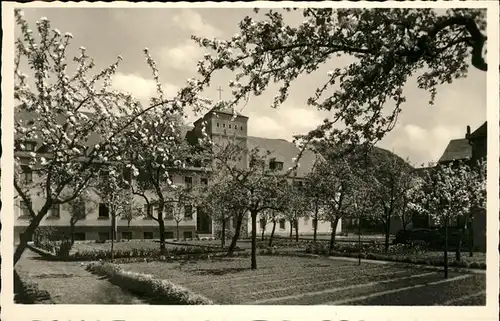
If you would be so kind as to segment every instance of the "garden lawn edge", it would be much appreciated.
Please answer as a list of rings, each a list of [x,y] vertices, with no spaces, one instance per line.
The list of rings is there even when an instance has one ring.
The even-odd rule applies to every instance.
[[[47,251],[37,247],[31,244],[27,244],[27,248],[38,254],[42,257],[46,259],[53,260],[63,260],[61,259],[53,253]]]
[[[397,265],[403,267],[415,267],[430,270],[434,270],[439,271],[443,270],[444,266],[429,265],[413,263],[401,262],[393,260],[372,259],[368,259],[362,258],[361,260],[362,262],[378,264],[388,264]],[[292,256],[303,257],[335,259],[356,262],[358,262],[358,258],[347,256],[330,255],[330,256],[315,254],[303,253],[300,252],[296,253],[286,253],[264,254],[260,254],[263,255]],[[459,267],[449,266],[449,271],[463,273],[463,272],[468,273],[485,274],[487,269],[475,269]]]
[[[214,303],[211,300],[201,295],[195,293],[181,286],[176,285],[167,280],[156,279],[150,275],[128,271],[124,271],[122,268],[115,264],[103,262],[92,262],[87,265],[86,270],[94,274],[106,277],[108,281],[130,292],[135,293],[154,299],[156,304],[205,305],[210,305]]]
[[[50,293],[44,290],[40,290],[37,283],[32,281],[23,281],[15,269],[13,272],[14,290],[14,299],[15,303],[22,304],[54,304],[50,296]]]

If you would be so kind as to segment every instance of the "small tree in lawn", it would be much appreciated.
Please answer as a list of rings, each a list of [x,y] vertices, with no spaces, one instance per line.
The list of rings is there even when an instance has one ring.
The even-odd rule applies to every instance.
[[[180,186],[174,185],[173,190],[170,194],[170,197],[166,201],[164,207],[166,213],[171,213],[166,217],[170,216],[174,221],[176,225],[176,235],[177,241],[181,239],[180,235],[179,226],[181,222],[188,219],[192,219],[193,214],[193,210],[192,206],[193,202],[192,192],[189,188]]]
[[[277,211],[273,209],[271,210],[269,210],[268,215],[269,219],[272,224],[271,235],[270,233],[268,245],[270,248],[272,245],[274,234],[275,234],[276,226],[277,225],[279,221],[283,216],[280,211]]]
[[[71,244],[74,244],[75,231],[75,227],[78,222],[86,218],[86,216],[94,210],[96,206],[96,202],[86,193],[82,193],[68,203],[68,207],[70,214],[70,232]]]
[[[309,198],[305,194],[301,185],[295,183],[296,181],[292,178],[292,185],[286,189],[286,195],[287,201],[283,212],[285,217],[290,221],[295,231],[295,239],[297,243],[299,240],[299,221],[301,218],[308,217],[309,213],[311,209],[311,203]]]
[[[99,177],[94,186],[96,192],[99,196],[101,201],[106,205],[111,221],[111,259],[114,260],[114,244],[117,234],[117,218],[126,215],[132,211],[131,196],[130,185],[124,178],[119,166],[118,168],[111,165],[101,169]]]
[[[427,171],[424,183],[422,187],[420,196],[421,202],[421,210],[425,212],[433,218],[437,224],[441,224],[444,228],[445,239],[444,240],[444,273],[446,279],[448,276],[448,228],[451,221],[460,217],[467,217],[470,213],[476,203],[474,200],[474,195],[471,195],[471,188],[470,181],[475,181],[474,172],[468,165],[462,163],[454,164],[439,164]],[[472,183],[476,186],[480,186],[485,187],[485,184]],[[474,192],[481,192],[477,190]]]
[[[49,20],[43,17],[37,24],[38,35],[34,35],[25,19],[21,10],[15,10],[16,23],[20,30],[22,36],[15,41],[14,82],[16,149],[14,187],[17,193],[27,206],[31,219],[14,253],[14,265],[20,259],[30,238],[50,209],[55,205],[65,204],[77,198],[89,185],[102,165],[110,161],[119,161],[125,150],[129,148],[124,142],[124,131],[131,129],[141,133],[143,127],[139,119],[145,113],[153,109],[158,109],[174,111],[183,107],[178,98],[168,101],[161,99],[145,109],[131,95],[114,90],[111,86],[113,76],[116,72],[122,57],[118,56],[116,62],[97,72],[92,72],[96,65],[84,47],[80,47],[79,54],[72,59],[67,59],[72,36],[70,33],[62,34],[59,30],[51,28]],[[32,196],[40,197],[43,201],[41,207],[33,207]],[[198,101],[195,95],[181,94],[192,103]],[[24,181],[23,177],[33,174],[33,181]],[[75,73],[70,72],[70,61],[74,61]],[[31,72],[31,80],[23,71]],[[32,146],[34,141],[36,145],[32,151],[28,146]],[[154,65],[152,60],[148,59],[148,65]]]
[[[384,214],[378,217],[378,221],[383,224],[385,237],[384,249],[387,254],[389,246],[392,219],[396,216],[397,210],[401,208],[401,202],[403,202],[404,194],[406,186],[405,181],[409,179],[413,170],[407,162],[393,154],[385,155],[379,152],[373,151],[369,154],[369,160],[367,164],[371,172],[367,175],[372,175],[374,184],[373,191]]]

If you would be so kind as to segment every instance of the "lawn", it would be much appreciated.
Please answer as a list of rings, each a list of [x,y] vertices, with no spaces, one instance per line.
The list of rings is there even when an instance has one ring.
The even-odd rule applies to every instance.
[[[485,304],[485,274],[466,274],[450,273],[449,280],[443,280],[443,272],[412,268],[403,268],[398,265],[362,262],[361,268],[354,262],[322,258],[317,259],[294,257],[258,256],[258,270],[249,270],[250,258],[224,258],[207,261],[197,261],[178,263],[155,262],[120,264],[123,269],[152,275],[156,278],[167,279],[176,284],[181,285],[212,300],[217,304],[293,304],[297,305],[322,304],[353,305],[357,304],[378,305],[392,305],[477,304]]]
[[[21,259],[17,264],[15,268],[21,279],[37,283],[40,290],[44,290],[50,293],[52,301],[57,304],[144,304],[137,297],[103,279],[98,278],[91,274],[85,270],[85,265],[78,262],[59,262],[42,260],[39,256],[30,250],[26,250]]]
[[[115,250],[120,250],[143,249],[159,249],[161,243],[151,240],[130,240],[132,241],[115,242],[114,247]],[[91,242],[93,243],[83,243],[75,242],[72,248],[72,252],[80,251],[99,250],[111,250],[111,242],[101,243]],[[166,247],[175,247],[172,245],[166,244]]]

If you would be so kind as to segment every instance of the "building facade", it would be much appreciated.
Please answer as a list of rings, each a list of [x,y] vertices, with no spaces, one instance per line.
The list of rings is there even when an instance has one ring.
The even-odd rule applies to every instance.
[[[294,144],[285,140],[247,136],[248,117],[225,110],[212,110],[194,123],[194,128],[186,129],[186,137],[188,141],[200,136],[202,123],[206,123],[206,131],[215,144],[224,144],[229,140],[243,147],[244,152],[255,148],[264,153],[270,152],[267,161],[267,165],[283,172],[292,166],[293,158],[297,156],[299,150]],[[111,238],[111,219],[107,205],[99,200],[98,192],[88,191],[92,201],[82,204],[85,215],[72,224],[72,207],[67,204],[55,205],[50,209],[45,218],[41,221],[40,226],[52,227],[68,235],[72,229],[75,240],[107,240]],[[181,220],[177,215],[177,221],[168,213],[164,213],[165,226],[167,239],[182,238],[187,239],[201,237],[215,237],[217,228],[209,215],[201,208],[187,205],[182,208]],[[158,222],[147,215],[147,204],[143,197],[131,194],[132,203],[144,208],[144,215],[139,216],[132,219],[116,218],[116,239],[156,239],[160,237]],[[208,183],[209,173],[201,168],[193,167],[172,173],[172,180],[175,185],[188,187]],[[15,217],[14,238],[16,243],[20,241],[20,236],[29,224],[30,218],[27,206],[20,197],[16,196],[14,213]],[[300,161],[300,166],[292,180],[299,184],[313,168],[315,162],[320,156],[310,151],[306,151]],[[303,218],[298,223],[300,234],[313,234],[315,222],[311,219]],[[25,153],[40,152],[41,142],[24,142],[25,151],[16,150],[16,156],[21,156]],[[290,235],[290,224],[281,219],[275,230],[275,235]],[[319,221],[317,225],[317,233],[331,233],[331,223]],[[44,201],[33,192],[30,198],[34,210],[40,209]],[[271,232],[272,225],[258,224],[258,232],[267,234]],[[248,151],[243,154],[237,166],[248,167]],[[37,180],[35,173],[28,170],[23,173],[23,180]],[[247,218],[242,231],[243,237],[252,229]],[[234,229],[236,221],[230,220],[229,227]],[[341,222],[338,223],[337,232],[341,232]],[[155,215],[156,208],[153,206],[150,213]]]

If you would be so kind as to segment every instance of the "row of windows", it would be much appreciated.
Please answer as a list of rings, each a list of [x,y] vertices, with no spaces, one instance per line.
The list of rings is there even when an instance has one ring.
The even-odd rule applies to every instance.
[[[226,127],[226,123],[222,123],[222,127],[224,128]],[[217,127],[220,127],[220,123],[218,121],[216,124]],[[234,129],[236,129],[237,131],[238,127],[237,125],[236,125],[234,125]],[[230,129],[232,128],[232,124],[229,124],[228,127]],[[240,126],[240,130],[244,131],[243,130],[243,126]]]
[[[111,232],[98,232],[98,241],[107,241],[111,239]],[[121,239],[129,240],[133,239],[133,235],[131,231],[124,231],[120,233]],[[86,233],[74,233],[74,239],[77,241],[81,241],[86,240]],[[193,231],[183,231],[182,237],[186,239],[193,238]],[[154,232],[143,232],[143,239],[154,239]],[[174,239],[175,235],[173,231],[165,231],[165,239]]]
[[[22,181],[25,183],[32,183],[33,181],[33,174],[31,169],[26,167],[23,170],[22,177]],[[193,185],[193,178],[188,176],[187,175],[184,179],[185,185],[186,188],[191,189]],[[200,182],[203,186],[208,184],[208,179],[204,177],[200,178]],[[130,181],[130,178],[127,178],[128,181]]]
[[[98,209],[98,218],[110,218],[109,210],[108,206],[104,203],[100,203]],[[60,218],[60,204],[54,204],[50,209],[48,215],[49,218]],[[183,218],[186,220],[193,220],[193,208],[190,204],[183,207],[184,211],[184,215]],[[24,200],[20,202],[21,213],[21,217],[30,217],[29,209],[27,204]],[[78,213],[82,213],[82,217],[79,218],[84,220],[85,216],[85,203],[78,204]],[[168,211],[168,206],[163,216],[167,219],[174,219],[173,210]],[[158,207],[153,207],[150,215],[154,215],[158,211]],[[148,211],[148,207],[147,203],[144,207],[144,212],[147,216]]]
[[[286,226],[286,220],[284,219],[280,219],[279,222],[279,228],[282,230],[284,230]],[[260,229],[264,229],[266,225],[266,221],[265,219],[261,219],[260,222]],[[317,220],[315,219],[312,220],[313,228],[316,227],[317,224]],[[296,227],[298,223],[298,222],[296,219],[293,223],[294,227]],[[306,226],[309,218],[305,218],[304,222]],[[332,224],[333,226],[333,223]]]

